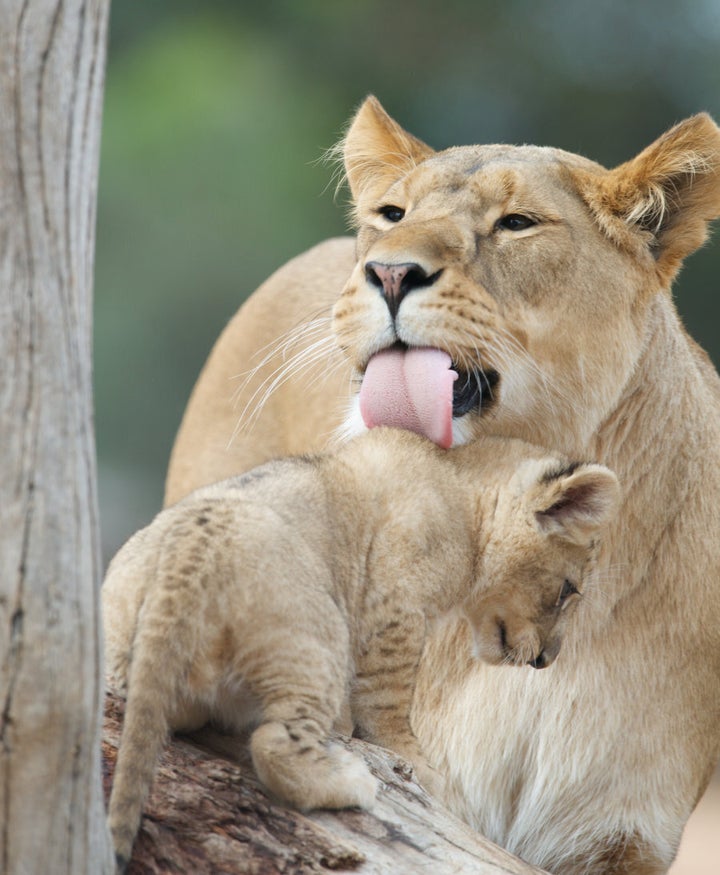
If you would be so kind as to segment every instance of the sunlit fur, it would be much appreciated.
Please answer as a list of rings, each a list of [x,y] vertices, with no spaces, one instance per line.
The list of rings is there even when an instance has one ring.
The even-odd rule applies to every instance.
[[[459,366],[498,370],[495,402],[454,421],[454,441],[471,443],[482,434],[522,437],[580,458],[598,458],[619,473],[625,496],[622,512],[600,554],[601,596],[577,619],[559,659],[548,671],[526,675],[468,664],[461,630],[450,622],[433,640],[420,666],[413,725],[449,778],[452,808],[492,839],[558,875],[655,875],[669,869],[685,823],[720,756],[720,384],[710,361],[684,331],[668,290],[684,259],[706,240],[709,222],[720,214],[720,131],[706,114],[696,115],[671,129],[632,159],[612,170],[558,149],[493,145],[453,148],[437,153],[399,129],[372,97],[360,108],[345,137],[346,169],[354,200],[358,240],[330,240],[289,264],[269,280],[219,341],[186,413],[168,476],[169,501],[199,484],[249,467],[269,456],[321,447],[345,419],[350,434],[362,427],[352,400],[370,355],[395,341],[445,348]],[[213,452],[216,441],[226,445],[237,418],[218,391],[230,375],[247,369],[253,351],[319,311],[333,314],[333,332],[343,357],[319,392],[289,380],[267,399],[250,435],[237,434],[230,455]],[[363,271],[367,260],[419,264],[442,272],[435,283],[406,295],[394,319]],[[510,212],[527,215],[537,223],[515,233],[496,223]],[[401,222],[391,223],[377,210],[387,204],[406,210]]]
[[[127,543],[111,563],[102,592],[109,683],[128,697],[108,820],[120,869],[128,860],[159,750],[168,730],[198,728],[210,719],[232,729],[253,728],[249,746],[258,776],[275,795],[300,809],[372,806],[377,784],[362,761],[330,741],[331,728],[349,709],[362,736],[410,758],[425,787],[441,795],[444,781],[428,764],[408,723],[415,675],[425,641],[427,620],[454,609],[466,616],[476,658],[533,671],[553,663],[591,571],[597,540],[618,508],[619,488],[614,474],[598,464],[572,465],[535,447],[493,439],[446,453],[421,437],[397,430],[372,432],[328,455],[273,462],[246,475],[201,489],[165,511]],[[395,487],[409,477],[408,489]]]

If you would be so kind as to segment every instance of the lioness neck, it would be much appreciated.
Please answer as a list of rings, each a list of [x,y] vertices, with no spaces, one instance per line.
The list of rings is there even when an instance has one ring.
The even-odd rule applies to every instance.
[[[623,580],[639,582],[646,577],[653,551],[643,551],[643,557],[637,556],[636,545],[658,543],[681,516],[687,521],[697,517],[697,525],[703,526],[700,492],[705,492],[711,483],[720,490],[720,423],[714,398],[720,390],[720,381],[683,329],[669,296],[663,293],[656,296],[649,308],[644,350],[616,408],[600,427],[589,448],[590,455],[617,471],[624,493],[624,508],[605,549],[616,567],[622,566]],[[629,530],[633,532],[633,538],[621,535]]]
[[[720,389],[720,379],[711,368],[704,367],[697,349],[685,332],[669,297],[659,293],[649,308],[644,348],[617,406],[601,425],[589,448],[591,453],[614,467],[629,489],[637,487],[644,474],[660,464],[665,471],[673,461],[673,451],[680,451],[684,461],[693,461],[690,447],[702,445],[702,455],[707,456],[707,435],[720,433],[717,410],[711,400]],[[698,405],[698,397],[707,399],[707,405]]]

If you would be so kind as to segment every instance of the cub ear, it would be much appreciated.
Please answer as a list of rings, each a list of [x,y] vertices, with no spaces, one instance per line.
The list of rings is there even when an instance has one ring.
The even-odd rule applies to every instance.
[[[620,499],[620,489],[616,475],[606,467],[598,464],[582,464],[574,463],[564,467],[547,469],[538,482],[538,493],[532,497],[535,510],[535,518],[542,531],[579,545],[588,544],[607,526],[617,511]]]
[[[707,237],[709,221],[720,216],[720,130],[707,113],[700,113],[680,123],[668,131],[633,159],[602,175],[579,172],[576,176],[581,192],[605,232],[622,246],[637,240],[637,231],[649,243],[663,285],[669,285],[679,268],[683,259],[702,245]]]
[[[360,107],[350,124],[342,145],[346,175],[354,201],[369,197],[379,197],[393,182],[433,154],[433,150],[421,141],[405,131],[389,116],[374,96],[368,96]]]

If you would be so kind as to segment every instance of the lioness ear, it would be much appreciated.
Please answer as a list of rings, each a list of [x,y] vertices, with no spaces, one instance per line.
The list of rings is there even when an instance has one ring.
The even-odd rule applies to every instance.
[[[628,232],[640,232],[650,246],[663,284],[669,285],[684,259],[703,244],[707,237],[709,221],[720,216],[720,130],[707,113],[701,113],[688,119],[669,130],[636,157],[602,176],[579,173],[578,180],[581,192],[607,234],[621,244],[628,242]]]
[[[549,535],[554,535],[573,543],[588,544],[609,523],[618,509],[620,494],[617,476],[606,467],[596,464],[579,464],[574,463],[564,468],[551,468],[542,475],[535,504],[535,517],[542,530]]]
[[[386,112],[374,96],[369,96],[360,107],[350,125],[343,143],[343,156],[347,179],[355,203],[365,197],[379,196],[397,179],[434,153],[432,149],[400,127]]]

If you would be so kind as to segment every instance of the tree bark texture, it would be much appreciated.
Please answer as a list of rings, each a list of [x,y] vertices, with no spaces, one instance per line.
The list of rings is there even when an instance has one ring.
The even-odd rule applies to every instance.
[[[382,787],[373,812],[353,810],[301,814],[273,802],[255,779],[245,742],[207,731],[191,739],[172,739],[160,760],[127,875],[314,875],[331,871],[372,875],[414,875],[420,871],[440,875],[542,875],[542,871],[521,862],[477,834],[428,796],[414,780],[410,766],[390,752],[356,740],[344,742],[363,754]],[[110,693],[106,702],[103,748],[106,796],[109,792],[119,742],[124,702]]]
[[[0,871],[5,875],[84,875],[111,872],[109,842],[104,825],[99,747],[102,685],[99,603],[100,566],[91,383],[91,303],[100,126],[109,0],[0,0],[0,374]]]

